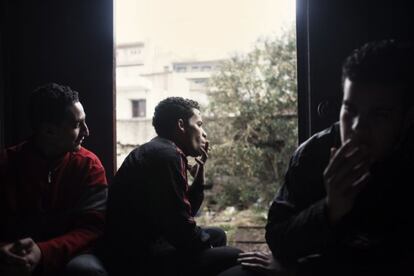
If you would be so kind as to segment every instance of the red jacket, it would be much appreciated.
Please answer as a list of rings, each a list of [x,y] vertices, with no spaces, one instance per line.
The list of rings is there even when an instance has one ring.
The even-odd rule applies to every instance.
[[[91,152],[84,148],[76,152],[69,152],[56,162],[50,163],[36,150],[31,142],[26,142],[19,145],[0,151],[0,242],[12,242],[18,239],[30,237],[36,242],[42,253],[42,261],[39,267],[43,275],[54,274],[62,269],[68,261],[76,255],[89,249],[102,233],[104,225],[107,191],[107,182],[104,169],[99,159]]]

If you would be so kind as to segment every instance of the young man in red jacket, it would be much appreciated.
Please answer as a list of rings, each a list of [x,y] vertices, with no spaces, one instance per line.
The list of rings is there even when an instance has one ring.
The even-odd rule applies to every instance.
[[[104,168],[96,155],[81,146],[84,139],[89,136],[89,130],[86,124],[84,111],[77,92],[68,87],[52,83],[40,87],[33,92],[30,99],[30,117],[34,134],[29,140],[18,145],[0,151],[0,275],[57,275],[64,272],[69,262],[69,267],[76,270],[77,276],[84,269],[90,270],[100,265],[98,260],[92,255],[80,255],[90,249],[102,232],[107,193],[107,182]]]

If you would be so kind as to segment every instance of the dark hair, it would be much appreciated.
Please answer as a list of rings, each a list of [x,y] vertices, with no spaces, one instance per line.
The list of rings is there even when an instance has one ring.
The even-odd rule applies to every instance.
[[[193,109],[200,109],[199,104],[195,101],[189,99],[185,99],[181,97],[169,97],[161,101],[157,106],[156,106],[152,122],[156,132],[159,136],[169,138],[172,136],[176,123],[179,119],[183,119],[187,123],[188,119],[194,115]]]
[[[58,125],[63,121],[67,111],[67,108],[74,103],[79,102],[78,92],[73,90],[69,86],[65,86],[54,83],[48,83],[37,88],[33,91],[30,97],[29,108],[29,113],[32,127],[35,131],[44,123],[51,123]]]
[[[366,43],[361,47],[353,51],[346,59],[342,68],[342,85],[347,78],[353,82],[360,83],[372,83],[390,86],[401,86],[404,90],[404,102],[410,106],[414,104],[413,89],[413,82],[412,80],[414,64],[414,48],[412,43],[389,40],[383,40]]]

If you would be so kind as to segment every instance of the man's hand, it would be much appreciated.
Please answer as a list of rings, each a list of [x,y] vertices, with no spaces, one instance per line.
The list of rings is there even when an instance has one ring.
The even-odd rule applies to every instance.
[[[26,276],[30,275],[30,266],[25,258],[14,252],[14,243],[0,243],[0,275],[5,276]]]
[[[239,253],[239,257],[237,260],[244,268],[249,269],[263,273],[265,275],[288,275],[288,272],[282,267],[280,263],[276,261],[271,253],[257,251],[251,252]]]
[[[41,259],[41,253],[40,249],[34,241],[30,238],[25,238],[17,241],[13,243],[4,243],[0,244],[0,271],[2,271],[2,275],[29,275],[36,267],[39,263]]]
[[[0,246],[0,262],[5,265],[17,266],[28,267],[28,264],[25,258],[19,254],[15,252],[14,247],[15,247],[15,243],[1,243]]]
[[[326,201],[328,209],[328,215],[331,223],[335,223],[338,221],[353,208],[355,198],[366,185],[370,176],[369,170],[372,163],[366,148],[362,145],[358,145],[355,141],[348,140],[338,149],[331,148],[331,157],[329,163],[324,172],[324,181],[327,194]]]
[[[29,265],[30,271],[33,271],[40,262],[41,260],[41,251],[37,244],[30,238],[26,238],[17,241],[13,244],[13,248],[12,249],[15,254],[19,255],[24,258]]]
[[[199,186],[203,186],[204,184],[204,166],[208,158],[209,142],[207,141],[204,148],[201,148],[202,152],[202,153],[201,157],[194,158],[197,163],[190,170],[190,174],[193,176],[194,180],[192,185]]]

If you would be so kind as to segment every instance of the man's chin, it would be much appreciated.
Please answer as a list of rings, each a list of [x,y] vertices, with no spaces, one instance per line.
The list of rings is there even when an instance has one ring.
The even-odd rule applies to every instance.
[[[192,157],[197,157],[202,155],[202,153],[201,149],[196,149],[192,151],[190,155]]]
[[[81,148],[81,144],[77,144],[79,145],[75,145],[72,151],[75,152],[79,151]]]

